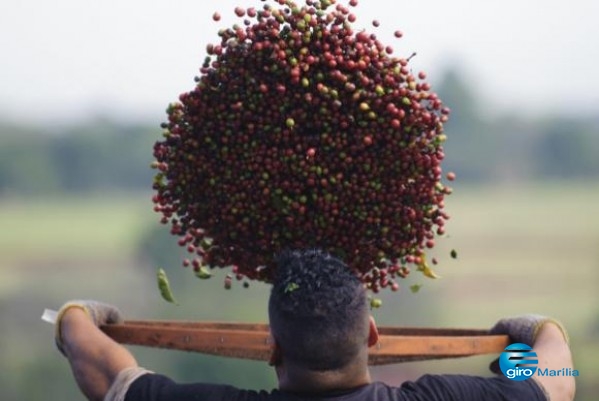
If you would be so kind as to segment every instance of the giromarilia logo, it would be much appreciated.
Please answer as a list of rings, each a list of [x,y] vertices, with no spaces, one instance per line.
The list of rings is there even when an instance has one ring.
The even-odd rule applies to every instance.
[[[500,368],[504,375],[510,379],[516,381],[523,381],[533,376],[537,369],[538,360],[536,352],[533,351],[531,347],[525,344],[518,343],[512,344],[505,348],[505,351],[500,355],[499,362]]]
[[[507,346],[499,358],[499,365],[501,370],[506,377],[515,381],[523,381],[528,379],[536,373],[539,376],[579,376],[578,370],[568,368],[556,369],[538,369],[538,358],[536,352],[528,345],[520,343],[516,343]]]

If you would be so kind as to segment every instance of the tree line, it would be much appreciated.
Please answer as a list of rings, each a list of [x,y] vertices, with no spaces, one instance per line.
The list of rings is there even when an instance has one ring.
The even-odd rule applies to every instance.
[[[457,70],[448,70],[436,88],[439,95],[453,111],[445,128],[447,134],[445,170],[456,172],[461,182],[483,183],[493,181],[522,182],[547,179],[589,179],[599,176],[599,119],[589,116],[549,115],[545,117],[533,118],[513,112],[495,118],[486,118],[480,99]],[[27,126],[23,123],[0,122],[0,196],[57,193],[80,193],[113,190],[150,190],[152,178],[151,164],[153,143],[161,138],[161,129],[157,126],[119,122],[115,120],[97,119],[83,123],[62,127]]]

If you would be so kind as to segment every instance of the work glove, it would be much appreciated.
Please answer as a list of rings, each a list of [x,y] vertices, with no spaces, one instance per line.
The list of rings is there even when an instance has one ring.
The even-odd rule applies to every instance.
[[[560,322],[552,318],[540,315],[529,314],[520,316],[501,319],[490,329],[490,334],[495,335],[508,335],[510,343],[520,343],[528,345],[532,347],[536,340],[537,335],[543,326],[549,323],[554,324],[559,328],[563,335],[566,342],[569,342],[569,338],[565,328]],[[495,359],[490,365],[490,370],[495,373],[501,373],[499,366],[499,359]]]
[[[56,321],[55,341],[58,349],[63,355],[65,355],[62,338],[61,327],[61,320],[67,311],[72,308],[78,308],[84,311],[90,319],[97,327],[108,324],[120,323],[124,321],[121,314],[117,308],[111,305],[92,300],[73,300],[64,304],[58,311]]]
[[[501,319],[491,328],[490,333],[493,334],[508,334],[511,343],[522,343],[532,347],[540,330],[545,324],[550,323],[554,324],[559,328],[563,335],[566,342],[569,341],[567,333],[563,325],[558,321],[552,318],[544,316],[531,314],[521,316]]]

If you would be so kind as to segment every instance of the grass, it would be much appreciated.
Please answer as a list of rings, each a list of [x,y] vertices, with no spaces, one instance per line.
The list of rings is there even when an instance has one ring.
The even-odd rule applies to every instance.
[[[9,263],[24,259],[67,257],[93,257],[103,255],[122,255],[128,253],[134,245],[140,231],[157,219],[151,210],[152,206],[148,196],[138,196],[111,194],[105,196],[81,197],[60,197],[26,200],[10,200],[0,201],[0,220],[3,226],[0,235],[0,263]]]

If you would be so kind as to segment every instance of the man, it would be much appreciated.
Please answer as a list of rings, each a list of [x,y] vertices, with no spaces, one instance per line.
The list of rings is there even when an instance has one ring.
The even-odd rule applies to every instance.
[[[522,381],[512,381],[502,375],[489,378],[455,375],[427,375],[414,382],[406,382],[399,388],[371,381],[367,364],[368,348],[376,344],[378,337],[377,329],[370,315],[364,286],[344,263],[328,254],[317,250],[284,252],[278,259],[278,269],[269,300],[269,319],[274,345],[270,362],[278,376],[279,388],[271,392],[240,390],[230,386],[206,384],[177,384],[168,378],[142,369],[130,353],[99,330],[98,325],[118,322],[122,319],[115,308],[92,301],[75,301],[65,304],[59,312],[56,337],[57,346],[69,360],[76,380],[84,394],[91,400],[124,401],[251,400],[315,400],[334,399],[340,401],[367,400],[428,400],[493,401],[497,400],[524,401],[547,400],[556,401],[573,400],[575,385],[573,378],[566,376],[555,377],[541,376]],[[565,331],[559,323],[551,319],[535,316],[524,317],[502,320],[493,328],[494,332],[508,334],[513,342],[533,345],[539,357],[539,369],[573,368]]]

